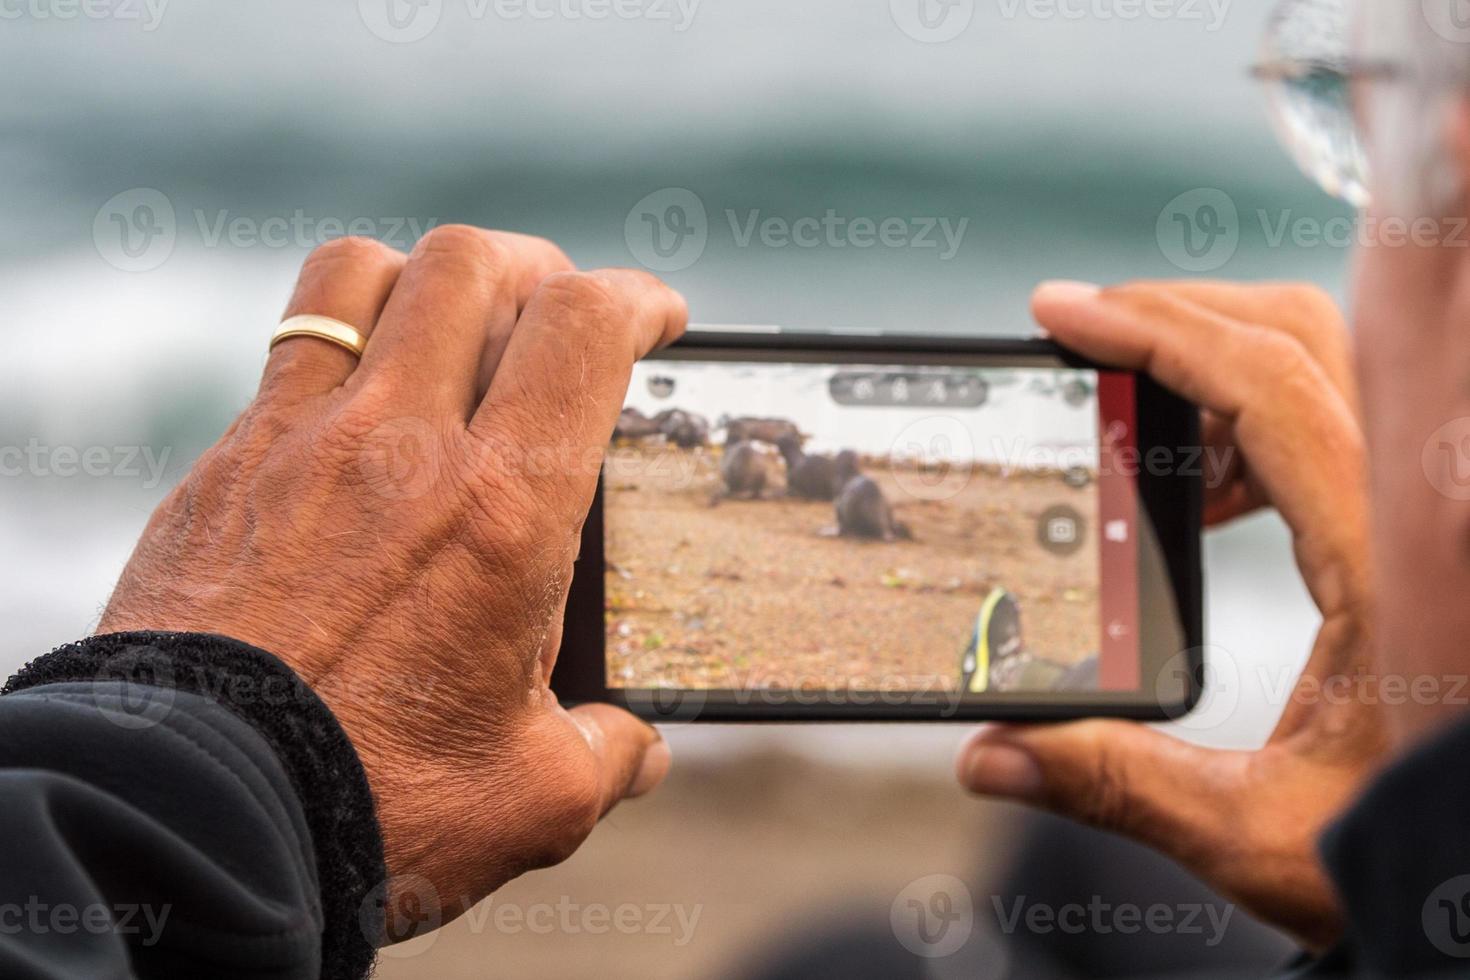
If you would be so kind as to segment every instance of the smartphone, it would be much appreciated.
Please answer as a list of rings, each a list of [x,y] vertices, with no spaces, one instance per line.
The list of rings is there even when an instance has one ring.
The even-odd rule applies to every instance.
[[[652,721],[811,721],[1041,719],[1105,716],[1158,720],[1181,716],[1194,705],[1202,684],[1200,528],[1204,467],[1196,409],[1140,374],[1092,364],[1047,341],[787,332],[772,328],[699,328],[637,365],[583,533],[552,687],[564,703],[611,702]]]

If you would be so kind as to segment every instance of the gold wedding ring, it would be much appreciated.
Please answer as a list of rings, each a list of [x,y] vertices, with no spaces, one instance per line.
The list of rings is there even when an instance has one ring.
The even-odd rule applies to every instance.
[[[360,358],[365,348],[365,338],[357,329],[345,323],[325,316],[308,314],[294,316],[282,321],[270,341],[270,348],[290,337],[309,336],[330,342],[348,350],[355,356]]]

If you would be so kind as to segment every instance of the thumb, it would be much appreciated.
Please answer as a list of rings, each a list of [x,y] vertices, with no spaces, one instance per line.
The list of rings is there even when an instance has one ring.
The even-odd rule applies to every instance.
[[[1229,788],[1224,782],[1228,754],[1195,746],[1132,722],[1094,720],[1054,725],[999,725],[982,728],[965,743],[955,763],[960,782],[976,794],[1000,797],[1038,806],[1093,826],[1120,833],[1178,857],[1223,834]]]
[[[604,815],[623,799],[638,797],[653,790],[665,777],[671,766],[671,754],[667,744],[657,730],[623,709],[609,705],[592,703],[570,709],[567,713],[590,747],[597,763],[601,803],[600,812]]]

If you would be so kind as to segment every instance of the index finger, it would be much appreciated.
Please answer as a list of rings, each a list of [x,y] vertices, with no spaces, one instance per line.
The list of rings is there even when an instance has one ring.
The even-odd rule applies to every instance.
[[[1183,397],[1232,420],[1239,445],[1269,497],[1295,534],[1298,558],[1308,586],[1325,616],[1363,599],[1362,563],[1366,526],[1362,436],[1344,398],[1301,344],[1286,334],[1238,321],[1154,287],[1126,286],[1104,289],[1073,283],[1044,284],[1033,297],[1033,314],[1060,344],[1103,363],[1143,371]]]
[[[538,483],[547,504],[581,520],[595,488],[601,452],[607,444],[622,406],[635,360],[681,336],[687,323],[687,306],[682,296],[647,272],[613,269],[548,275],[531,294],[484,399],[471,422],[471,431],[502,447],[542,462],[526,475]]]
[[[1232,318],[1282,331],[1297,340],[1322,367],[1326,375],[1352,408],[1356,407],[1356,389],[1348,333],[1337,304],[1326,292],[1312,285],[1295,282],[1240,283],[1203,280],[1166,280],[1155,282],[1142,282],[1134,285],[1159,288],[1190,302]]]

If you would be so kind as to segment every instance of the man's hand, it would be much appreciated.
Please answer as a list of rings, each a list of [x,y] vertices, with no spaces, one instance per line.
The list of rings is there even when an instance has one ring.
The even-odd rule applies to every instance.
[[[1359,698],[1323,697],[1323,681],[1348,678],[1351,692],[1373,677],[1369,634],[1364,457],[1345,330],[1332,301],[1310,286],[1178,282],[1129,284],[1105,289],[1070,283],[1045,284],[1033,296],[1033,313],[1058,343],[1100,362],[1143,371],[1203,408],[1206,441],[1237,446],[1244,461],[1206,499],[1206,519],[1216,523],[1268,503],[1278,510],[1292,530],[1297,563],[1324,619],[1303,676],[1268,743],[1256,752],[1217,751],[1190,745],[1133,722],[1089,721],[1050,726],[996,726],[980,730],[956,760],[959,779],[973,791],[1025,801],[1140,840],[1172,856],[1227,896],[1319,949],[1331,943],[1341,926],[1338,906],[1316,855],[1316,836],[1378,765],[1386,744],[1377,709]]]
[[[681,334],[687,318],[683,298],[647,274],[629,271],[576,272],[560,249],[538,238],[444,226],[425,235],[409,257],[373,242],[345,238],[322,246],[306,262],[287,314],[322,314],[352,324],[369,338],[360,364],[349,352],[310,336],[287,339],[271,352],[257,399],[155,512],[100,622],[100,631],[171,630],[221,633],[274,652],[294,668],[334,711],[363,761],[376,799],[394,890],[438,897],[446,919],[523,871],[567,858],[618,800],[651,790],[668,768],[668,752],[653,728],[607,705],[562,710],[548,688],[579,534],[635,359]]]

